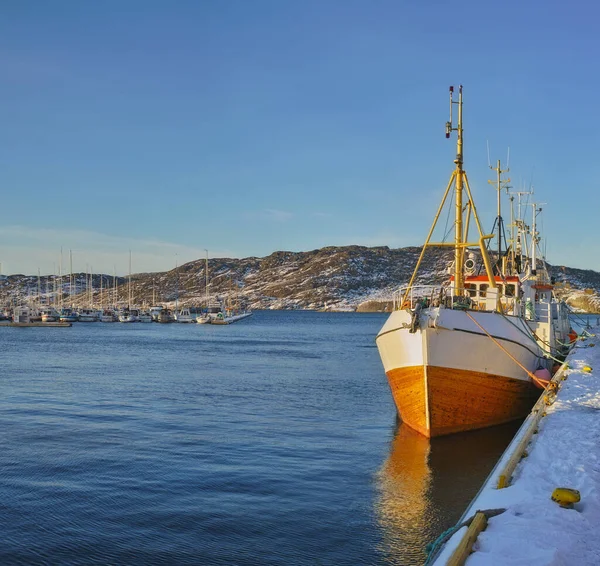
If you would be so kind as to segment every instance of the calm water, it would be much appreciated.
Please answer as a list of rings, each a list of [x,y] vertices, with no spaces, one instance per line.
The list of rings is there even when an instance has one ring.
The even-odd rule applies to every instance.
[[[288,565],[422,564],[425,545],[458,519],[516,430],[516,425],[428,441],[396,422],[396,413],[373,339],[386,315],[300,312],[257,312],[252,318],[231,326],[79,323],[70,328],[0,328],[0,564],[143,564]]]

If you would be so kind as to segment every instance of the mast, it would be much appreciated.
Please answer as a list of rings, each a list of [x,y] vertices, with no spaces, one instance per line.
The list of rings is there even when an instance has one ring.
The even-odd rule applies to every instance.
[[[533,209],[532,228],[531,235],[532,233],[531,250],[531,274],[535,277],[537,274],[537,245],[539,240],[536,225],[536,220],[537,214],[543,209],[537,208],[539,204],[543,203],[532,203],[531,205]]]
[[[132,299],[131,278],[131,250],[129,250],[129,267],[128,288],[128,308],[130,311],[131,307]]]
[[[501,192],[504,187],[508,191],[510,179],[502,180],[502,174],[510,171],[509,168],[505,170],[501,170],[501,161],[497,160],[497,167],[495,168],[490,165],[490,169],[494,170],[497,174],[497,178],[495,181],[489,180],[488,183],[496,186],[497,196],[497,216],[494,222],[492,233],[496,230],[497,244],[497,258],[498,274],[503,274],[503,256],[502,239],[506,240],[504,229],[504,223],[501,211]],[[508,245],[506,245],[506,251],[508,251]]]
[[[175,311],[177,312],[178,307],[179,289],[179,282],[178,261],[178,256],[176,252],[176,264],[175,268],[176,274],[176,296]]]
[[[59,264],[59,286],[60,290],[59,301],[59,308],[62,309],[63,303],[63,291],[62,270],[62,263],[63,249],[61,245],[60,259]]]
[[[485,234],[476,209],[466,173],[463,168],[463,131],[462,108],[463,104],[462,91],[462,85],[460,85],[458,102],[453,100],[454,87],[450,86],[450,119],[446,124],[446,138],[450,138],[451,132],[456,131],[458,135],[457,144],[457,153],[454,162],[456,166],[452,173],[431,227],[410,280],[398,308],[402,308],[407,300],[425,253],[428,247],[454,247],[453,284],[454,294],[462,294],[464,287],[463,260],[465,247],[479,247],[488,278],[488,284],[492,289],[497,287],[493,274],[491,263],[485,242],[494,237],[494,234]],[[454,242],[444,242],[432,243],[431,239],[453,184],[456,201],[455,206],[455,233]],[[479,235],[479,242],[468,242],[469,222],[472,213]],[[453,105],[458,105],[458,121],[457,126],[453,128],[452,117]],[[463,196],[466,192],[466,205],[463,207]],[[466,210],[466,222],[462,221]]]
[[[463,257],[464,253],[463,242],[463,179],[464,175],[463,166],[463,137],[462,114],[463,101],[462,98],[462,85],[460,85],[458,102],[453,104],[458,104],[458,120],[457,127],[453,129],[457,130],[457,154],[454,162],[456,165],[455,176],[455,259],[454,264],[455,288],[460,289],[464,288],[463,268]],[[452,121],[453,93],[455,87],[450,87],[450,126]]]
[[[73,286],[73,277],[72,256],[72,251],[70,248],[69,252],[70,260],[70,268],[69,287],[69,291],[70,307],[73,308],[72,288]]]
[[[208,274],[208,251],[209,250],[205,249],[206,254],[205,265],[205,298],[207,311],[208,313],[208,287],[209,283]]]

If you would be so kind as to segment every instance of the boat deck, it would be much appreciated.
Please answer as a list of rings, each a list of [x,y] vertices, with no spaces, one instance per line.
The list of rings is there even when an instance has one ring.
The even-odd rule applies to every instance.
[[[554,379],[558,387],[557,395],[544,393],[505,452],[458,524],[471,523],[456,531],[439,552],[432,564],[466,564],[470,566],[497,564],[568,564],[587,565],[598,564],[600,557],[600,539],[597,535],[597,526],[600,522],[600,395],[600,328],[595,328],[588,338],[577,342]],[[564,508],[551,498],[556,487],[578,490],[582,499]]]

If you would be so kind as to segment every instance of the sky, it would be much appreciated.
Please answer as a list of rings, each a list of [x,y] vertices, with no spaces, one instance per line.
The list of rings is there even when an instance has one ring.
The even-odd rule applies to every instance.
[[[455,140],[445,140],[449,85],[464,84],[465,166],[483,224],[490,229],[497,213],[488,160],[506,162],[509,147],[511,191],[535,189],[534,201],[545,203],[540,218],[549,263],[600,271],[600,249],[590,244],[600,212],[600,142],[599,7],[592,2],[514,1],[319,0],[105,1],[101,2],[5,0],[0,4],[0,257],[4,274],[67,271],[71,249],[74,270],[126,274],[131,250],[133,272],[165,270],[202,257],[263,257],[277,250],[306,251],[330,245],[403,246],[422,245],[454,165]]]

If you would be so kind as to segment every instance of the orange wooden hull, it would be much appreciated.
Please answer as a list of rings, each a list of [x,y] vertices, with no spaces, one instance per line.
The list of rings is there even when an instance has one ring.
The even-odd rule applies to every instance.
[[[398,412],[403,422],[426,437],[434,437],[464,431],[488,427],[525,417],[540,394],[530,382],[481,372],[431,366],[414,366],[393,369],[386,373]]]

